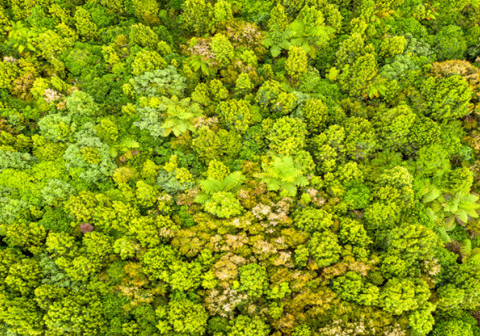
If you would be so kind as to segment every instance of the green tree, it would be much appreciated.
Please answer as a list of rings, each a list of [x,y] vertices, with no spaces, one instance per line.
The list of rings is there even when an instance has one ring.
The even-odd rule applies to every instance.
[[[422,85],[422,93],[425,99],[427,108],[425,112],[426,116],[430,116],[435,120],[451,120],[451,119],[463,117],[470,113],[469,109],[469,105],[472,94],[469,86],[466,80],[460,76],[455,75],[445,78],[438,79],[433,77],[428,78]]]
[[[186,0],[183,5],[183,12],[181,15],[181,21],[187,30],[189,30],[196,34],[202,34],[211,30],[212,26],[214,13],[213,12],[213,8],[210,2],[206,2],[205,0]]]
[[[180,300],[172,300],[165,306],[159,306],[156,310],[156,315],[159,320],[157,324],[157,328],[161,334],[171,334],[172,331],[177,334],[190,335],[203,335],[206,329],[208,315],[205,309],[201,305],[186,299]]]
[[[258,316],[254,316],[253,318],[243,315],[238,315],[232,322],[231,328],[229,334],[233,336],[255,336],[253,335],[261,336],[265,336],[269,334],[270,330],[269,326],[264,322]]]
[[[430,296],[428,285],[424,280],[416,278],[408,278],[404,279],[394,278],[390,278],[382,289],[380,299],[385,310],[397,315],[399,315],[406,311],[410,311],[419,309],[427,301]]]
[[[232,129],[237,131],[243,134],[253,122],[252,120],[253,116],[252,108],[248,102],[244,100],[231,99],[220,103],[217,107],[217,113],[221,118],[222,122],[226,125],[228,129]]]
[[[289,48],[288,57],[285,64],[286,69],[288,74],[295,80],[299,79],[300,76],[308,72],[308,60],[307,56],[305,52],[302,48],[293,46]]]
[[[323,233],[317,232],[314,233],[308,242],[308,246],[310,253],[312,257],[321,268],[329,266],[339,261],[340,257],[341,248],[338,243],[338,239],[336,235],[331,231],[324,231]]]
[[[98,29],[96,25],[92,20],[91,15],[87,10],[82,7],[77,7],[74,17],[75,23],[76,28],[78,33],[85,39],[91,39],[97,37],[98,33]]]
[[[342,69],[339,78],[339,82],[343,90],[347,92],[352,96],[363,96],[368,94],[373,80],[377,74],[378,71],[375,56],[371,54],[367,54],[359,57],[352,65],[347,64]]]
[[[305,124],[298,118],[283,117],[276,120],[275,122],[268,132],[266,137],[270,142],[270,148],[279,154],[292,155],[305,147],[307,133]]]
[[[133,5],[135,9],[135,16],[143,21],[148,24],[155,24],[159,22],[158,14],[160,9],[158,2],[155,0],[133,0]]]
[[[215,59],[220,66],[225,66],[229,64],[232,60],[234,56],[234,49],[231,43],[225,35],[219,33],[215,35],[212,39],[210,43],[210,47],[215,55]]]
[[[242,266],[238,268],[240,283],[239,291],[245,291],[248,295],[252,297],[257,298],[261,297],[266,290],[268,283],[268,279],[267,275],[266,270],[263,266],[256,264],[248,264]]]

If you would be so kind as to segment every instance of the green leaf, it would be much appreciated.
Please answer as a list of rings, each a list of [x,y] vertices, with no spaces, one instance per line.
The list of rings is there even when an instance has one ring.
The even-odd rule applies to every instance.
[[[445,227],[446,231],[449,231],[455,228],[455,218],[454,216],[450,216],[445,219]]]
[[[293,184],[284,184],[283,187],[288,193],[291,196],[295,196],[297,192],[297,187]]]
[[[223,185],[220,181],[216,179],[211,178],[203,181],[201,181],[199,182],[200,186],[204,192],[206,192],[208,194],[212,194],[216,192],[222,191]]]
[[[441,194],[440,190],[435,187],[436,186],[432,186],[432,190],[431,188],[423,197],[423,203],[427,203],[431,202],[439,197]]]
[[[281,50],[278,46],[273,46],[270,50],[273,58],[274,57],[278,57],[280,55],[281,51]]]
[[[438,228],[437,227],[437,232],[439,237],[443,243],[447,243],[451,242],[452,239],[451,238],[448,234],[446,229],[442,227]]]
[[[228,191],[233,190],[239,187],[243,182],[245,178],[241,172],[237,171],[230,174],[224,179],[223,184],[223,191]]]
[[[128,138],[123,138],[119,145],[119,146],[129,148],[139,148],[140,146],[140,144],[136,141],[132,139]]]
[[[468,216],[467,212],[463,209],[459,209],[456,213],[456,215],[463,223],[467,223],[468,221]]]
[[[196,195],[194,199],[194,202],[204,204],[202,203],[206,203],[209,200],[211,196],[205,193],[200,193]]]
[[[464,197],[462,201],[465,201],[473,203],[477,202],[479,198],[480,197],[474,194],[468,194],[468,195]]]

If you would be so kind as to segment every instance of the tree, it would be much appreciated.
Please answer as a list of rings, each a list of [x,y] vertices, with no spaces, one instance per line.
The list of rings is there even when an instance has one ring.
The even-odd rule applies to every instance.
[[[69,145],[66,150],[64,156],[66,167],[71,175],[82,179],[89,183],[96,183],[104,181],[111,175],[116,166],[111,156],[110,147],[102,142],[97,137],[84,137],[77,142],[77,143]]]
[[[160,8],[156,0],[133,0],[133,5],[135,9],[135,16],[136,16],[143,21],[148,24],[154,24],[159,23],[158,13]]]
[[[220,0],[215,3],[213,7],[213,12],[215,24],[216,27],[223,25],[228,21],[232,19],[233,18],[232,5],[228,2],[224,0]]]
[[[70,333],[74,333],[82,335],[94,335],[105,331],[106,323],[101,302],[97,294],[89,291],[73,293],[54,301],[49,307],[44,317],[45,325],[48,333],[63,335]]]
[[[141,24],[143,23],[139,23],[131,26],[129,36],[129,43],[132,45],[138,45],[142,47],[147,47],[155,50],[159,41],[158,35],[152,30],[152,28],[147,25]]]
[[[417,118],[416,114],[412,110],[408,105],[400,105],[387,111],[380,116],[382,124],[382,136],[385,140],[386,144],[391,148],[404,151],[407,149],[410,142],[409,136],[412,130],[414,124]]]
[[[392,36],[394,37],[387,38],[383,40],[380,49],[380,55],[383,56],[392,57],[399,54],[403,54],[407,44],[407,39],[403,36]]]
[[[369,156],[377,147],[377,137],[371,123],[366,119],[359,117],[350,117],[346,123],[345,128],[345,138],[344,147],[348,155],[354,159],[361,159]]]
[[[276,153],[286,155],[292,155],[305,147],[305,140],[307,133],[305,124],[298,118],[283,117],[278,119],[277,119],[269,131],[266,137],[270,142],[270,148],[274,150]]]
[[[378,72],[376,60],[374,54],[367,54],[363,56],[361,56],[351,65],[347,64],[340,70],[342,71],[339,77],[339,82],[343,90],[347,92],[352,96],[358,96],[367,95],[373,80]]]
[[[212,39],[210,43],[210,47],[215,55],[215,59],[220,66],[225,66],[229,64],[232,60],[234,56],[234,49],[232,45],[226,36],[222,34],[218,33]]]
[[[422,87],[422,91],[426,104],[425,114],[435,120],[440,121],[463,117],[470,113],[469,104],[472,94],[469,86],[466,80],[460,76],[453,75],[449,77],[439,79],[432,77],[428,78],[424,83]]]
[[[321,132],[326,125],[326,121],[328,116],[328,108],[322,100],[313,98],[306,101],[302,108],[302,114],[305,119],[305,123],[308,130],[310,134],[316,134]]]
[[[133,90],[136,96],[140,97],[144,96],[148,98],[156,96],[176,96],[182,99],[186,85],[186,80],[184,76],[182,76],[174,66],[169,66],[162,70],[155,70],[151,72],[147,72],[133,79]]]
[[[466,50],[467,46],[462,29],[460,27],[453,25],[443,26],[440,31],[436,33],[433,40],[433,44],[437,52],[437,56],[439,61],[443,61],[451,59],[463,59],[463,56]]]
[[[177,334],[190,335],[201,335],[205,332],[208,316],[206,310],[202,306],[187,299],[183,299],[179,300],[172,300],[165,306],[159,306],[155,312],[159,320],[157,327],[161,334],[170,334],[172,331]]]
[[[365,247],[372,242],[365,229],[363,225],[358,221],[350,219],[343,219],[340,223],[340,227],[339,236],[340,240],[344,243],[353,245],[358,246]]]
[[[38,308],[33,301],[23,297],[14,297],[10,299],[3,292],[0,297],[0,320],[6,325],[8,332],[18,333],[30,336],[35,336],[45,334],[45,326],[42,319],[42,315]]]
[[[2,78],[0,82],[0,88],[3,89],[11,89],[14,79],[18,77],[19,71],[18,67],[15,63],[2,61],[1,63],[0,61],[0,73],[2,76]]]
[[[426,335],[431,331],[433,327],[435,322],[434,317],[430,314],[435,310],[435,306],[431,303],[427,303],[421,310],[414,311],[409,317],[409,324],[415,333],[419,335]]]
[[[285,66],[287,72],[294,80],[298,80],[301,75],[307,73],[308,69],[308,60],[307,56],[305,52],[302,48],[293,46],[289,48],[288,57],[286,61]]]
[[[51,141],[58,142],[62,142],[68,140],[73,134],[76,128],[76,124],[72,124],[72,120],[69,116],[65,116],[61,114],[49,114],[39,120],[38,125],[40,127],[41,133],[46,139]],[[68,100],[73,113],[80,110],[83,112],[87,109],[77,109],[71,95]]]
[[[253,122],[252,120],[253,116],[252,108],[248,102],[242,99],[242,100],[231,99],[220,103],[217,107],[217,114],[220,116],[222,121],[227,127],[229,129],[235,130],[243,134]]]
[[[241,151],[241,138],[239,134],[233,131],[229,131],[222,129],[216,131],[206,126],[204,126],[197,131],[197,135],[192,142],[192,146],[198,156],[207,162],[214,159],[225,161],[231,160],[233,158]]]
[[[394,278],[390,278],[382,289],[380,297],[381,303],[385,310],[394,314],[399,315],[406,311],[410,311],[418,309],[427,301],[430,296],[428,285],[424,280],[415,278],[408,278],[404,279]]]
[[[66,98],[66,106],[71,116],[79,121],[79,117],[84,117],[95,116],[99,112],[99,108],[92,97],[88,94],[82,91],[76,91]]]
[[[134,60],[132,64],[132,74],[136,76],[142,75],[146,72],[150,72],[159,69],[163,69],[167,67],[167,62],[163,59],[161,55],[155,51],[142,50],[136,54]]]
[[[438,237],[433,231],[421,225],[416,225],[412,224],[396,228],[391,231],[388,245],[388,249],[390,253],[399,255],[405,258],[414,260],[430,258],[434,246],[438,245]]]
[[[75,23],[76,28],[78,33],[85,39],[91,39],[97,37],[98,31],[96,24],[91,21],[91,14],[87,10],[82,7],[77,7],[74,17]]]
[[[192,31],[196,34],[200,35],[212,29],[213,17],[213,8],[210,2],[206,2],[205,0],[186,0],[183,5],[183,12],[181,15],[180,19],[186,29]]]
[[[256,264],[248,264],[242,266],[238,269],[240,281],[239,291],[245,291],[250,297],[257,298],[261,297],[266,290],[268,283],[268,279],[267,275],[266,270],[263,266]]]
[[[294,216],[294,220],[293,222],[294,226],[307,232],[316,232],[324,230],[330,228],[333,224],[333,217],[331,213],[329,213],[322,209],[318,209],[311,207],[307,207],[295,211]]]
[[[238,315],[232,322],[231,328],[229,334],[233,336],[255,336],[253,335],[262,336],[266,336],[269,334],[270,330],[269,326],[264,323],[257,315],[252,318],[244,315]]]
[[[474,334],[472,329],[472,325],[465,322],[459,319],[450,319],[448,320],[444,320],[436,323],[434,329],[433,327],[432,335],[435,336],[451,335],[454,336],[473,336]]]
[[[314,233],[308,242],[308,246],[311,256],[315,261],[321,268],[329,266],[339,261],[341,248],[338,242],[337,236],[331,231],[324,231],[323,233],[317,232]]]
[[[278,82],[273,80],[268,80],[261,86],[257,92],[256,97],[256,101],[265,109],[270,113],[273,111],[274,112],[281,115],[286,115],[292,112],[296,106],[297,102],[296,96],[292,93],[287,91],[285,87]]]

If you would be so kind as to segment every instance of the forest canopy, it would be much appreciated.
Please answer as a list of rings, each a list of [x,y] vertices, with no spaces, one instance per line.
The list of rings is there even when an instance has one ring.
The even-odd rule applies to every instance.
[[[367,336],[480,336],[480,317],[480,0],[0,0],[0,334],[8,336]]]

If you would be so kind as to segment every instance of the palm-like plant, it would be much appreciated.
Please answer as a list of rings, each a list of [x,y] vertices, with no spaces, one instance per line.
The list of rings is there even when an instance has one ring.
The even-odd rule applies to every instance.
[[[244,210],[234,193],[241,185],[245,178],[241,172],[237,171],[230,174],[221,181],[214,178],[209,178],[199,183],[203,192],[198,194],[195,198],[195,202],[203,204],[206,211],[220,218],[229,218],[233,216],[241,214]]]
[[[200,203],[206,203],[215,193],[222,192],[235,192],[242,184],[245,178],[245,177],[239,170],[230,174],[220,181],[220,180],[213,178],[209,178],[205,180],[198,182],[203,192],[199,193],[195,198],[195,202]]]
[[[210,73],[210,67],[208,63],[199,56],[198,55],[194,55],[189,58],[188,64],[195,72],[201,71],[201,72],[204,76],[208,76]]]
[[[13,43],[13,45],[18,51],[21,55],[25,49],[35,52],[37,51],[34,40],[38,36],[40,32],[36,29],[27,27],[25,27],[21,21],[18,21],[13,23],[10,31],[8,35],[8,39]]]
[[[463,224],[467,224],[469,217],[474,218],[478,218],[479,216],[476,210],[480,208],[480,204],[477,202],[479,198],[477,195],[471,194],[457,194],[452,197],[448,198],[444,204],[444,210],[448,215],[446,221],[448,222],[446,223],[453,222],[455,219]]]
[[[164,111],[164,121],[162,125],[164,132],[163,136],[169,136],[172,132],[176,137],[184,133],[188,130],[193,131],[194,129],[193,119],[199,117],[202,113],[200,106],[196,103],[192,102],[190,98],[180,99],[176,96],[172,96],[170,99],[165,97],[159,107],[159,111]]]
[[[282,157],[275,157],[272,163],[267,167],[266,172],[257,174],[255,175],[267,184],[268,189],[273,191],[284,190],[288,193],[289,196],[295,196],[297,192],[297,186],[306,186],[308,182],[307,178],[302,175],[302,170],[294,161],[292,157],[288,156]]]
[[[480,207],[480,203],[477,202],[479,198],[477,195],[469,193],[447,194],[443,194],[441,190],[431,183],[426,189],[423,196],[422,201],[424,204],[428,204],[430,210],[429,213],[433,219],[436,219],[436,213],[443,213],[445,217],[444,218],[445,229],[450,230],[454,228],[456,221],[463,225],[469,221],[469,218],[479,218],[477,211]]]

